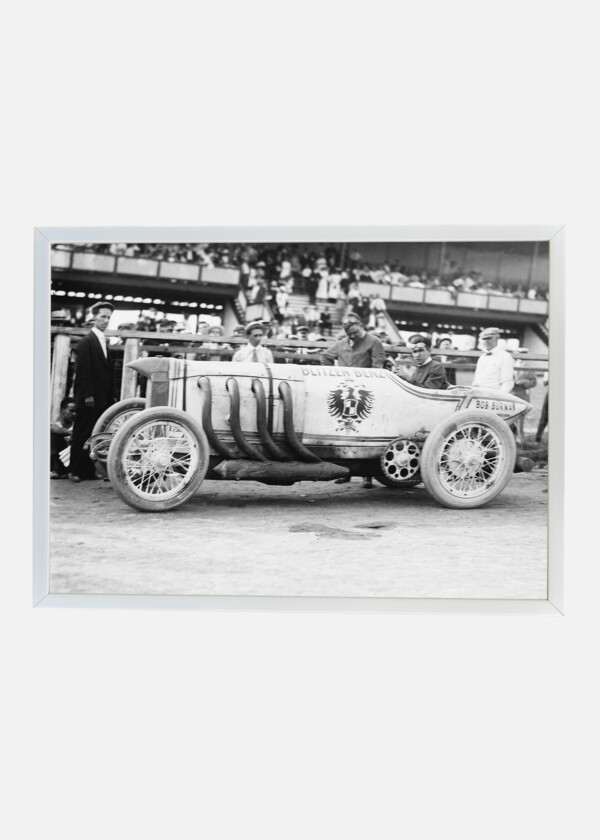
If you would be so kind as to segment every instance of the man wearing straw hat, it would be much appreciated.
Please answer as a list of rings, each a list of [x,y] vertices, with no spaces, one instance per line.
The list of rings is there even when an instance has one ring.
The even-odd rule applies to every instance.
[[[232,358],[232,362],[252,362],[268,364],[273,364],[274,360],[271,351],[267,348],[261,345],[264,332],[263,324],[259,321],[255,321],[248,324],[245,331],[248,338],[248,343],[235,352]]]
[[[510,353],[498,347],[501,330],[495,327],[488,327],[481,332],[480,340],[483,347],[483,351],[477,362],[473,383],[473,387],[483,387],[511,393],[514,386],[514,361]]]

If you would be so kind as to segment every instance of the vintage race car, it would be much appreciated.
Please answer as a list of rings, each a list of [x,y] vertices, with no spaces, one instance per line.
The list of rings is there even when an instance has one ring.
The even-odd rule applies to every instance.
[[[116,492],[128,505],[143,511],[164,511],[176,508],[196,493],[204,479],[252,480],[286,486],[302,480],[326,480],[357,475],[370,475],[388,487],[400,489],[422,484],[439,503],[452,508],[474,508],[491,501],[503,490],[515,468],[516,442],[509,424],[530,410],[530,404],[512,394],[469,387],[429,390],[416,387],[387,370],[330,366],[189,361],[159,357],[135,361],[129,365],[148,378],[146,400],[125,400],[112,406],[97,422],[89,449],[99,468],[105,468]]]

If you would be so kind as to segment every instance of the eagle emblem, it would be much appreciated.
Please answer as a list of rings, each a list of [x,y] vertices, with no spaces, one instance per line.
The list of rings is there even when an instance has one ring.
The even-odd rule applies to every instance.
[[[356,432],[360,422],[368,417],[371,412],[373,404],[373,395],[371,391],[348,380],[343,383],[337,388],[331,391],[328,398],[328,410],[330,415],[338,420],[337,431],[343,431],[347,433]]]

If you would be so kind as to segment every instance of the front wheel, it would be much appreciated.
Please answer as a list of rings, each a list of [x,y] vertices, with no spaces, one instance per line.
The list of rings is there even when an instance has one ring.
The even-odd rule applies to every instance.
[[[109,479],[118,495],[130,506],[145,512],[161,512],[173,509],[181,505],[195,493],[205,477],[209,462],[209,446],[202,427],[188,414],[177,409],[161,407],[144,410],[129,419],[117,432],[110,446],[107,463]]]
[[[490,502],[503,490],[513,473],[516,457],[516,443],[509,427],[502,419],[488,412],[476,410],[460,411],[439,423],[427,437],[421,455],[421,475],[427,491],[439,502],[447,507],[461,509],[475,508]]]
[[[113,434],[132,416],[145,408],[147,401],[143,398],[129,398],[120,401],[109,407],[98,419],[92,431],[92,437],[99,434]],[[96,470],[103,478],[107,478],[106,462],[110,440],[109,438],[95,446],[95,464]]]

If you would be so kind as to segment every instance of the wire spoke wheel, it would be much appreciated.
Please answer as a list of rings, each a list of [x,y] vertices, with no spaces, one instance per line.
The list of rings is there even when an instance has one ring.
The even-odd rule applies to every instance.
[[[177,493],[190,479],[199,462],[198,449],[191,433],[178,424],[153,422],[145,424],[130,436],[122,457],[127,482],[136,491],[151,498],[159,495],[166,499]]]
[[[114,435],[119,428],[133,416],[145,408],[146,402],[145,398],[129,398],[116,403],[105,411],[97,421],[93,429],[92,436],[104,433]],[[95,463],[96,471],[105,478],[107,477],[106,463],[110,444],[109,440],[99,445],[94,447]]]
[[[439,467],[440,477],[450,492],[465,497],[472,498],[485,492],[493,483],[502,462],[503,456],[502,443],[493,431],[477,426],[465,426],[449,436],[442,450]]]
[[[500,493],[512,475],[516,457],[516,444],[513,435],[505,422],[496,416],[483,411],[467,410],[441,422],[428,436],[422,453],[421,470],[425,486],[432,496],[448,507],[465,508],[480,506],[490,501]]]
[[[129,419],[141,409],[130,409],[122,412],[112,421],[107,429],[107,431],[115,432]]]
[[[161,407],[147,410],[126,422],[116,434],[109,451],[108,468],[109,476],[117,492],[127,503],[141,510],[156,511],[168,510],[180,505],[194,493],[202,481],[207,471],[209,450],[203,430],[192,417],[178,410]]]

